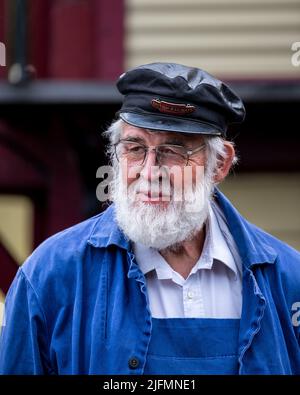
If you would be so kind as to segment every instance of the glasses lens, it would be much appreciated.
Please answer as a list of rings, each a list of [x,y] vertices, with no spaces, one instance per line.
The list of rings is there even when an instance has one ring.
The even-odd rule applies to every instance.
[[[128,162],[136,164],[142,164],[144,160],[145,156],[146,148],[142,145],[137,143],[131,142],[121,142],[117,144],[116,149],[117,158],[120,160],[121,159],[126,159]]]
[[[161,165],[166,165],[170,166],[175,165],[183,165],[186,163],[187,157],[186,150],[184,147],[176,146],[169,146],[165,145],[163,146],[158,146],[157,148],[158,158]]]

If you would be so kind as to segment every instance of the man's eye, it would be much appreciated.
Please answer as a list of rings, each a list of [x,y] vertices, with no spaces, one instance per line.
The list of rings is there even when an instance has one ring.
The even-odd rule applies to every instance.
[[[160,151],[162,154],[169,155],[180,155],[182,153],[180,149],[178,147],[178,149],[174,147],[175,148],[171,147],[161,147]]]
[[[143,153],[144,151],[144,147],[137,145],[129,145],[131,146],[127,146],[127,151],[131,153]]]

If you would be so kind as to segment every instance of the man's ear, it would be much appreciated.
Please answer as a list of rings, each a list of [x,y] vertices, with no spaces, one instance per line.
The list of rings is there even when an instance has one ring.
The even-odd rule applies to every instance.
[[[214,177],[214,181],[217,183],[221,182],[227,175],[229,172],[232,165],[233,160],[235,156],[235,150],[232,144],[233,143],[227,142],[229,141],[224,141],[225,158],[220,161],[217,166],[216,173]]]

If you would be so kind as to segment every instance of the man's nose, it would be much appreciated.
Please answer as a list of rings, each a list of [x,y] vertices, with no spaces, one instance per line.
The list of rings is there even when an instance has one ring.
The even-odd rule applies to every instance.
[[[145,180],[150,181],[158,178],[161,176],[160,171],[160,167],[157,160],[157,155],[155,149],[150,149],[147,154],[141,171],[140,174]]]

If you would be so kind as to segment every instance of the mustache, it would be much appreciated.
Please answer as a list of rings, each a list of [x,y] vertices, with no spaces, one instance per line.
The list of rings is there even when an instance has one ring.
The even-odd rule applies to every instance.
[[[142,179],[138,179],[130,185],[129,185],[128,189],[128,193],[130,196],[134,196],[139,193],[142,194],[146,195],[150,197],[173,196],[174,192],[174,188],[171,186],[169,182],[165,181],[152,181],[150,182],[146,180]]]

